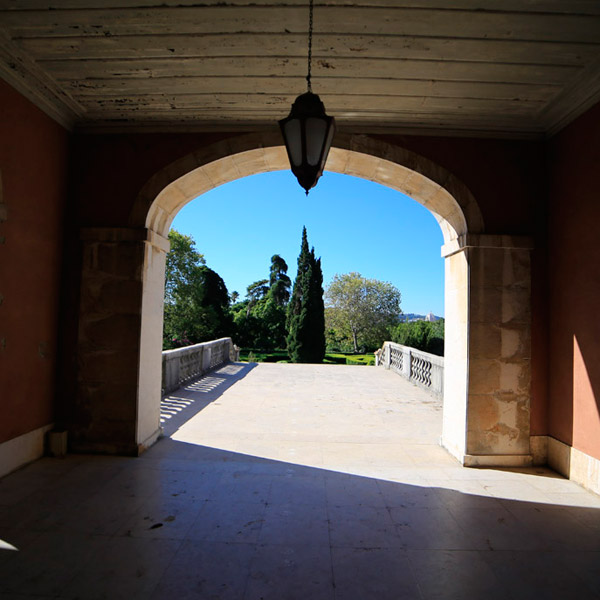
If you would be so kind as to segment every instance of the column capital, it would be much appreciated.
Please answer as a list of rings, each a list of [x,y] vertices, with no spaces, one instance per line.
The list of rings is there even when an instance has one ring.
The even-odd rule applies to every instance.
[[[464,234],[447,243],[442,246],[441,251],[441,256],[445,258],[469,248],[480,248],[510,250],[529,250],[534,248],[533,238],[529,236],[493,234]]]
[[[148,242],[156,248],[165,252],[169,251],[170,246],[169,239],[152,230],[145,228],[105,227],[85,227],[80,229],[80,240],[87,242],[113,243],[142,242]]]

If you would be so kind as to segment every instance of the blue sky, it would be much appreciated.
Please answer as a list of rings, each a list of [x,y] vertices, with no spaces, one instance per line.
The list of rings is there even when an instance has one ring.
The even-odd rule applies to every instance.
[[[439,252],[443,241],[441,231],[432,214],[415,201],[400,193],[378,184],[350,176],[326,172],[307,198],[290,171],[281,171],[250,176],[218,187],[198,197],[183,208],[175,218],[172,227],[194,238],[198,251],[204,254],[207,264],[223,278],[230,292],[236,290],[244,298],[248,284],[268,277],[271,256],[278,253],[287,261],[292,282],[295,276],[303,224],[307,227],[309,244],[315,247],[316,256],[321,256],[325,287],[334,275],[355,271],[366,277],[392,282],[402,293],[401,307],[404,312],[444,314],[444,264]]]

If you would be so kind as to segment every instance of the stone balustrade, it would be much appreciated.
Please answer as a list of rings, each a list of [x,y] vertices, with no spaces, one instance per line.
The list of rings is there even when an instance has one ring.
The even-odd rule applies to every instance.
[[[406,346],[391,342],[384,342],[383,346],[376,354],[376,366],[381,365],[396,372],[410,381],[439,397],[443,396],[444,358]]]
[[[162,352],[162,393],[167,394],[177,389],[187,382],[201,376],[209,371],[226,362],[239,360],[239,348],[233,344],[230,337],[220,339],[179,348]]]

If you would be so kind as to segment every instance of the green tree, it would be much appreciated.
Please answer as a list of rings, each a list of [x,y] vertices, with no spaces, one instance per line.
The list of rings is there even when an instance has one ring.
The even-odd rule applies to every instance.
[[[262,336],[261,329],[262,325],[261,321],[252,314],[248,309],[249,300],[244,300],[232,306],[232,312],[234,321],[236,341],[240,346],[245,347],[258,348],[256,341]]]
[[[288,266],[285,260],[280,256],[276,254],[271,257],[270,279],[269,280],[270,286],[269,293],[277,305],[281,307],[285,306],[288,302],[290,297],[291,280],[287,274]]]
[[[301,249],[298,259],[298,269],[287,311],[287,349],[291,361],[301,363],[322,363],[325,353],[325,328],[321,260],[315,258],[314,247],[309,251],[306,228],[304,226],[302,236]]]
[[[444,356],[444,318],[434,322],[429,322],[421,320],[417,321],[400,323],[391,331],[391,341],[440,356]]]
[[[199,270],[200,272],[198,296],[199,305],[205,310],[206,314],[205,321],[210,319],[212,325],[208,339],[215,339],[232,335],[233,329],[233,319],[230,310],[230,300],[227,288],[223,279],[213,270],[206,266],[201,266]]]
[[[287,274],[288,266],[285,260],[280,255],[276,254],[271,257],[270,275],[269,279],[270,287],[265,299],[257,306],[256,315],[263,321],[263,330],[270,349],[286,347],[286,309],[290,296],[291,280]]]
[[[280,306],[270,295],[266,300],[257,307],[256,314],[262,321],[264,334],[268,342],[266,347],[270,349],[280,349],[286,347],[286,306]]]
[[[165,286],[165,302],[169,304],[175,302],[176,297],[185,295],[197,282],[198,268],[206,263],[203,255],[196,250],[194,241],[191,236],[184,235],[173,229],[169,231],[168,237],[170,244],[170,250],[167,254],[166,261]]]
[[[269,279],[261,279],[249,285],[247,291],[246,300],[235,305],[233,309],[238,341],[244,346],[265,350],[284,348],[286,343],[286,305],[290,294],[289,290],[291,283],[286,273],[288,268],[285,260],[276,254],[271,259]]]
[[[171,248],[167,256],[165,292],[163,336],[163,345],[165,349],[182,346],[227,336],[233,334],[233,321],[229,309],[229,296],[224,282],[218,274],[206,266],[204,258],[195,248],[195,244],[192,238],[181,234],[172,229],[169,233]]]
[[[249,316],[252,309],[257,303],[264,299],[269,291],[268,281],[267,279],[263,279],[252,283],[247,288],[247,292],[246,297],[248,301],[247,308],[247,316]]]
[[[364,277],[358,273],[354,272],[341,275],[336,274],[327,289],[325,295],[327,303],[327,331],[334,331],[338,339],[350,338],[354,352],[358,352],[360,347],[377,348],[384,341],[390,326],[395,325],[399,320],[401,295],[399,290],[390,283]]]
[[[268,281],[267,279],[263,279],[255,282],[251,284],[247,287],[247,292],[246,296],[251,302],[255,303],[265,297],[269,290]]]

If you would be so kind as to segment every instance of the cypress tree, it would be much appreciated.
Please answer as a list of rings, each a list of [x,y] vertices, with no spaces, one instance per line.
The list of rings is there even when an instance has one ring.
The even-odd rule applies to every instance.
[[[292,362],[305,363],[322,363],[325,353],[325,330],[321,261],[315,258],[314,247],[309,251],[306,229],[304,226],[302,236],[301,250],[298,259],[298,270],[294,284],[291,298],[288,306],[287,323],[287,345],[289,357]]]

